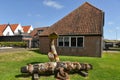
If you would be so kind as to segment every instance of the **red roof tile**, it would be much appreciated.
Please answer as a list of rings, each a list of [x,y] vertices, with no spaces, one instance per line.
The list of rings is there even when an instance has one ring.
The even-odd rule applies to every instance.
[[[13,32],[14,32],[16,28],[17,28],[19,24],[10,24],[10,26]]]
[[[22,26],[24,32],[27,33],[31,26]]]
[[[98,35],[102,35],[103,33],[103,14],[102,10],[99,9],[93,6],[87,2],[86,2],[78,8],[76,9],[72,12],[60,20],[54,24],[48,29],[43,32],[40,36],[46,36],[54,32],[55,32],[59,35],[95,35],[93,34]]]
[[[0,36],[2,36],[4,31],[6,28],[8,24],[1,24],[0,27]]]

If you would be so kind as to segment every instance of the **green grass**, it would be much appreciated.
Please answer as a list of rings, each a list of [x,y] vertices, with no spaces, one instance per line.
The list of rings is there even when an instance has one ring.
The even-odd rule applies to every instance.
[[[83,57],[67,56],[60,56],[60,60],[63,61],[75,61],[89,63],[93,65],[93,70],[90,70],[89,72],[89,76],[85,78],[80,76],[81,75],[76,74],[70,75],[71,80],[120,80],[120,53],[110,53],[108,52],[103,54],[102,58]],[[1,53],[0,56],[0,80],[31,80],[31,77],[29,76],[25,77],[21,76],[20,69],[21,67],[26,65],[27,64],[37,62],[47,62],[49,61],[47,56],[42,54],[39,54],[37,50],[31,51],[24,50],[23,52],[22,50],[18,52],[11,52]],[[40,80],[55,80],[54,77],[55,76],[42,76],[41,75]]]

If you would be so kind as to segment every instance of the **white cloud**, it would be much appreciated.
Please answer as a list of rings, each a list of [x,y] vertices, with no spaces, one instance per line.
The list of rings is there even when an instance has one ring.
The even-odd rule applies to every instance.
[[[115,31],[113,30],[108,30],[109,33],[113,33]]]
[[[109,24],[107,25],[113,25],[115,23],[111,21],[107,23]]]
[[[119,30],[120,28],[120,27],[116,27],[116,30]]]
[[[64,8],[62,7],[64,6],[52,0],[44,0],[43,3],[44,5],[58,9]]]
[[[116,39],[119,40],[120,40],[120,38]]]

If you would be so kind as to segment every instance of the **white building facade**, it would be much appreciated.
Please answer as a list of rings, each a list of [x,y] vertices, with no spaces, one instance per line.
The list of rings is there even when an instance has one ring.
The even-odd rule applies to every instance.
[[[3,32],[3,36],[13,36],[14,34],[12,30],[11,29],[10,25],[7,25],[4,31]]]

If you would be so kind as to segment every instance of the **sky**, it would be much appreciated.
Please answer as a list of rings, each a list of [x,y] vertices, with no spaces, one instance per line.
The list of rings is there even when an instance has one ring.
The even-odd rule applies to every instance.
[[[58,21],[65,16],[71,12],[75,9],[82,5],[86,1],[105,12],[104,29],[104,37],[105,39],[120,40],[120,8],[120,0],[0,0],[0,24],[5,24],[10,23],[8,24],[13,24],[17,23],[23,25],[31,25],[34,27],[32,28],[41,27],[50,26]]]

